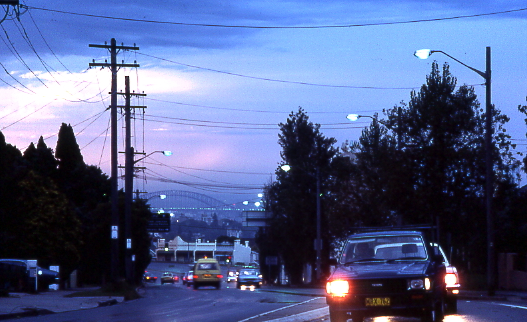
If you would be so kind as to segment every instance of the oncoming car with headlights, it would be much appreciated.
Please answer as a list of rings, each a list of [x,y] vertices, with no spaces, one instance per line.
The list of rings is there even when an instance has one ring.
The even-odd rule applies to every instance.
[[[326,301],[329,306],[331,322],[343,322],[351,319],[362,322],[366,317],[385,316],[401,316],[420,317],[422,322],[438,322],[443,320],[445,295],[445,268],[442,257],[435,254],[430,244],[426,241],[422,233],[417,231],[379,231],[356,234],[348,238],[335,270],[328,280],[326,287]]]

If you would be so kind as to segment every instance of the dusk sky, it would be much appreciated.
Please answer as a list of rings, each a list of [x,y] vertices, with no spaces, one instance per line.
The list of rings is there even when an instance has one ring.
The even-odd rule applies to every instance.
[[[168,149],[174,153],[168,158],[157,152],[136,165],[146,166],[146,181],[139,180],[134,184],[141,191],[180,190],[199,192],[231,203],[252,200],[273,177],[280,160],[279,123],[285,121],[290,113],[302,107],[314,123],[320,123],[323,135],[337,139],[337,148],[347,140],[356,141],[371,119],[364,118],[352,124],[345,117],[350,113],[373,115],[409,99],[412,90],[419,90],[435,60],[441,65],[446,61],[459,84],[474,85],[480,104],[485,105],[485,88],[482,76],[437,52],[425,61],[412,56],[415,50],[425,48],[443,51],[474,68],[485,72],[485,47],[492,47],[492,103],[512,120],[505,126],[521,152],[525,152],[527,126],[517,106],[527,104],[527,1],[445,1],[439,0],[363,1],[341,0],[241,1],[197,0],[166,1],[152,0],[102,1],[50,0],[20,0],[28,9],[21,9],[19,20],[13,18],[11,8],[0,29],[0,129],[9,143],[23,151],[42,135],[47,145],[54,150],[61,122],[72,125],[86,163],[99,166],[110,174],[109,104],[110,76],[109,69],[89,68],[89,62],[110,60],[108,50],[90,48],[88,44],[104,44],[113,38],[127,46],[137,45],[141,50],[120,52],[117,61],[140,64],[140,69],[124,68],[118,72],[118,89],[124,91],[124,77],[130,76],[132,90],[148,96],[132,100],[132,105],[147,105],[145,114],[137,110],[134,131],[134,148],[147,154]],[[124,130],[120,122],[120,152],[124,141]]]

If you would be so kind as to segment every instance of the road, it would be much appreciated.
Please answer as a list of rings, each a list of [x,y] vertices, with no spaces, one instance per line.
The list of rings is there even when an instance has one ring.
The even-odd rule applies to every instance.
[[[68,322],[72,321],[87,322],[103,321],[174,322],[228,322],[232,321],[253,322],[273,321],[278,322],[308,321],[312,322],[329,321],[327,306],[324,298],[315,296],[297,295],[294,289],[287,289],[293,293],[279,292],[275,289],[264,287],[253,291],[236,289],[234,283],[223,283],[222,289],[218,290],[208,287],[197,290],[184,286],[180,283],[159,285],[159,281],[155,284],[147,284],[143,291],[143,299],[126,302],[113,306],[54,314],[46,316],[18,319],[17,321],[52,322]],[[447,316],[443,322],[520,322],[527,321],[527,302],[504,302],[470,301],[460,300],[458,314]],[[154,265],[149,268],[152,273],[161,275],[163,270],[170,270],[177,273],[182,273],[187,267],[158,267]],[[400,318],[374,318],[367,322],[418,322],[418,319]],[[298,289],[298,293],[306,290]]]

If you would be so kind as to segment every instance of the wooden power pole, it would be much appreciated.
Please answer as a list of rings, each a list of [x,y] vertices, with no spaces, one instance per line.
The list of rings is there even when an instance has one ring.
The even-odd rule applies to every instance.
[[[112,74],[111,87],[111,173],[111,278],[114,283],[118,281],[122,275],[119,272],[118,265],[119,243],[118,245],[119,223],[118,196],[118,142],[117,135],[118,131],[117,118],[117,73],[119,68],[126,67],[139,67],[137,63],[131,64],[117,64],[117,56],[118,50],[139,50],[139,47],[133,46],[117,46],[115,38],[111,38],[111,45],[102,45],[90,44],[89,47],[109,49],[111,57],[111,62],[99,63],[90,63],[89,67],[109,67]]]

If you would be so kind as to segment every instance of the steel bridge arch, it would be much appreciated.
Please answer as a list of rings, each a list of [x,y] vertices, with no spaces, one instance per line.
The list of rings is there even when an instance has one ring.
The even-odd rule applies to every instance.
[[[191,199],[196,201],[203,205],[202,207],[193,207],[194,209],[225,210],[229,210],[232,208],[230,206],[219,200],[206,195],[194,192],[185,191],[179,190],[166,190],[162,191],[159,191],[148,193],[142,196],[142,199],[148,200],[153,208],[164,208],[162,207],[157,207],[160,202],[157,200],[166,200],[168,202],[176,200]],[[174,209],[186,209],[189,207],[183,207],[173,204],[165,206]],[[162,195],[165,198],[161,198]],[[159,197],[159,199],[154,198]]]

